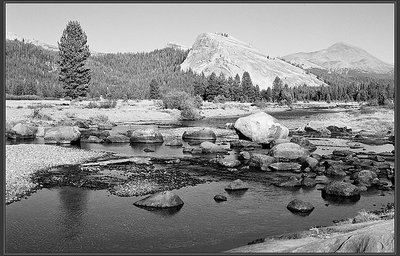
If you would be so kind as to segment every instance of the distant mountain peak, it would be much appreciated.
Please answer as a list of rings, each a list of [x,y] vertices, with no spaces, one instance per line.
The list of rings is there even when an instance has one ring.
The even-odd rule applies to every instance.
[[[394,66],[384,62],[373,56],[363,49],[345,42],[338,42],[325,49],[307,53],[298,53],[287,55],[283,57],[284,60],[307,69],[308,68],[320,68],[341,73],[349,70],[353,70],[365,73],[374,73],[383,74],[390,73],[394,68]]]
[[[212,73],[219,75],[222,73],[227,77],[234,77],[238,74],[241,77],[246,70],[249,73],[254,85],[259,85],[260,89],[266,89],[272,86],[273,80],[278,76],[291,87],[293,86],[307,84],[311,86],[323,85],[324,83],[312,75],[308,74],[302,69],[289,64],[277,58],[270,58],[249,44],[238,39],[226,33],[215,32],[217,33],[202,33],[198,35],[186,59],[181,65],[181,69],[185,71],[190,69],[194,72],[199,74],[203,73],[208,76]]]

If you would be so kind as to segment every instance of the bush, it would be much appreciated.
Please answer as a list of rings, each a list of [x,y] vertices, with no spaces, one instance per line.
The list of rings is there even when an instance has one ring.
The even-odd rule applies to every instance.
[[[359,223],[378,220],[380,219],[380,217],[373,213],[367,212],[366,210],[362,209],[362,210],[358,212],[357,216],[354,217],[353,222],[354,223]]]
[[[196,95],[193,99],[194,107],[199,109],[200,108],[201,108],[203,104],[203,100],[201,96],[200,95]]]
[[[224,103],[228,100],[224,97],[226,96],[221,95],[217,95],[213,100],[212,102],[215,103]]]
[[[111,108],[115,108],[117,104],[117,101],[113,100],[107,100],[105,101],[104,101],[97,103],[93,101],[89,102],[89,104],[85,107],[90,108],[104,108],[108,109]]]
[[[183,120],[197,120],[201,118],[200,115],[198,111],[199,110],[195,108],[193,104],[189,103],[186,105],[185,105],[181,111],[181,114],[180,119]]]
[[[98,115],[94,117],[90,117],[90,120],[94,122],[95,123],[108,123],[109,121],[109,117],[105,115]]]
[[[30,116],[34,119],[38,119],[47,120],[49,121],[53,119],[49,116],[45,114],[43,114],[41,113],[41,109],[34,109],[32,115]]]
[[[181,110],[185,108],[185,104],[186,106],[190,100],[190,96],[186,92],[178,91],[171,91],[161,98],[165,109],[176,109]]]
[[[37,104],[28,105],[27,108],[31,109],[35,109],[48,108],[52,108],[53,106],[54,105],[50,104],[39,103]]]
[[[256,102],[251,104],[251,106],[255,106],[261,109],[265,108],[269,105],[264,101],[258,101]]]
[[[36,95],[18,95],[6,94],[6,100],[41,100],[42,98]]]

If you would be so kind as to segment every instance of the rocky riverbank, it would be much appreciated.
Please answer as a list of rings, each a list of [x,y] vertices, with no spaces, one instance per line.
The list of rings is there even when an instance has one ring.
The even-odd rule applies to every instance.
[[[52,167],[58,166],[79,164],[83,162],[100,158],[106,156],[107,153],[96,152],[56,146],[32,144],[25,144],[21,145],[6,145],[6,204],[7,204],[17,201],[31,193],[36,188],[38,184],[33,182],[32,175],[38,171],[48,169]]]

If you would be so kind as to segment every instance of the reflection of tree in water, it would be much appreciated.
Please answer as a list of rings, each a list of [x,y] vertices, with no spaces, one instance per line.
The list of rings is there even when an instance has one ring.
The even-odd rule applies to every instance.
[[[86,212],[87,206],[87,199],[89,192],[91,191],[87,190],[67,186],[59,188],[60,212],[60,223],[62,226],[62,231],[63,237],[66,241],[64,242],[75,241],[80,238],[79,237],[83,230],[85,226],[84,220]]]

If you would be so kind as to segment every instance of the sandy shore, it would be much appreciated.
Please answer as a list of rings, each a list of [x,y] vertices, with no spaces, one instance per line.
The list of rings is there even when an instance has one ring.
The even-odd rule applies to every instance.
[[[28,144],[19,145],[6,145],[6,204],[14,201],[28,192],[36,186],[30,178],[35,172],[52,167],[64,165],[77,164],[105,155],[105,153],[98,152],[94,152],[83,150],[50,145]]]

